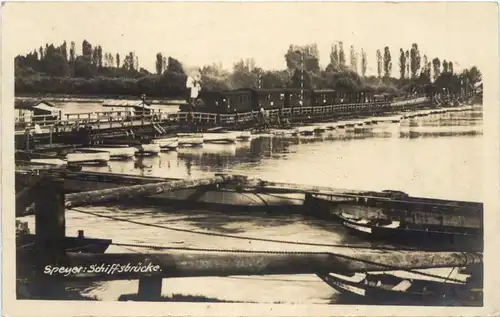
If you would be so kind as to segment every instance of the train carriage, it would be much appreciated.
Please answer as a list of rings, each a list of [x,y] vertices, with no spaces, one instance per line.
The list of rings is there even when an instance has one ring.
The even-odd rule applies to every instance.
[[[313,90],[312,94],[313,96],[313,105],[316,106],[324,106],[331,105],[335,104],[336,94],[336,90],[330,89],[321,89],[317,90]]]
[[[247,91],[251,92],[252,96],[252,106],[253,110],[259,110],[262,108],[266,110],[277,109],[283,109],[286,105],[286,98],[284,90],[279,88],[271,89],[245,89],[239,89],[242,91]]]
[[[239,113],[252,111],[253,107],[252,100],[252,92],[247,90],[237,90],[235,91],[210,91],[200,92],[200,94],[196,106],[197,111],[205,111],[224,114],[239,112]]]
[[[285,89],[285,107],[293,108],[302,107],[310,107],[312,104],[312,91],[309,89],[291,88],[287,88],[289,89]]]

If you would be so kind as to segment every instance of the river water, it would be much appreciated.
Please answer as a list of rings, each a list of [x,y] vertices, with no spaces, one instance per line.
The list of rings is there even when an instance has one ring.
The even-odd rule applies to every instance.
[[[94,171],[185,178],[207,177],[217,172],[242,174],[267,180],[279,181],[353,189],[374,190],[390,189],[404,191],[410,195],[472,201],[482,201],[483,170],[482,117],[481,107],[468,111],[446,113],[409,119],[398,123],[380,123],[364,129],[350,132],[326,132],[321,135],[306,137],[257,135],[250,142],[240,142],[235,145],[205,145],[201,148],[187,149],[164,153],[157,157],[139,158],[133,161],[111,161],[108,167],[85,167]],[[187,233],[169,230],[175,228],[250,237],[321,243],[361,243],[345,233],[339,225],[304,218],[298,215],[274,215],[254,213],[226,213],[201,210],[181,210],[165,206],[109,206],[80,208],[103,215],[109,215],[155,225],[155,228],[68,211],[66,217],[67,235],[74,235],[79,228],[85,230],[85,236],[109,238],[115,242],[167,246],[260,250],[327,251],[331,248],[275,243]],[[183,278],[163,279],[163,295],[168,298],[174,294],[198,296],[227,301],[269,303],[343,303],[341,296],[314,275]],[[83,294],[103,300],[118,300],[122,294],[137,293],[138,281],[114,281],[84,286]],[[111,245],[107,252],[149,252],[148,249],[119,247]],[[450,273],[449,269],[433,269],[432,273],[446,276]],[[33,217],[26,217],[31,230],[35,230]],[[361,251],[345,248],[341,252],[353,254]]]

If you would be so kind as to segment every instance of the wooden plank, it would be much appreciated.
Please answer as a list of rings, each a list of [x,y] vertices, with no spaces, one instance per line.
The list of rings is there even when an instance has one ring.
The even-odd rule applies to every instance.
[[[482,263],[482,254],[468,254],[461,252],[402,252],[364,253],[354,255],[354,259],[345,255],[325,253],[286,253],[202,252],[185,251],[179,252],[166,253],[126,254],[122,253],[86,254],[68,253],[64,266],[79,269],[67,278],[82,278],[86,280],[109,280],[138,279],[146,276],[166,278],[173,277],[218,276],[252,275],[293,274],[314,274],[318,272],[337,272],[341,273],[372,271],[382,271],[400,269],[420,269],[446,267],[460,267]]]
[[[136,197],[153,195],[168,191],[191,188],[210,185],[220,184],[232,181],[244,181],[247,177],[236,175],[227,175],[222,176],[218,175],[213,177],[200,179],[171,181],[158,183],[136,185],[113,188],[76,193],[66,195],[65,207],[73,207],[81,205],[101,203],[115,200],[128,199]]]
[[[373,196],[374,191],[355,190],[329,187],[278,182],[267,181],[259,179],[249,179],[244,185],[245,188],[250,188],[270,192],[274,190],[277,192],[286,193],[300,193],[348,198],[360,198],[358,199],[367,198],[374,199],[378,201],[390,202],[404,204],[413,204],[433,206],[451,207],[455,208],[459,207],[478,208],[482,208],[482,203],[476,202],[470,202],[435,199],[419,198],[409,196],[409,200],[403,200],[390,197]]]

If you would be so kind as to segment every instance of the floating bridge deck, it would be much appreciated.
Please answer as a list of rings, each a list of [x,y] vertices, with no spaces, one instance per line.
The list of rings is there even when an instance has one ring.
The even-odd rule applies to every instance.
[[[180,125],[194,125],[198,127],[215,127],[213,126],[248,128],[255,127],[260,118],[260,114],[256,111],[234,114],[222,114],[198,112],[179,112],[175,113],[159,111],[149,114],[132,117],[123,111],[106,112],[98,112],[61,115],[57,118],[53,116],[31,116],[31,123],[36,123],[38,127],[35,132],[28,128],[28,123],[22,122],[22,118],[16,118],[15,131],[17,144],[23,144],[28,132],[32,134],[43,143],[78,143],[79,139],[85,142],[94,142],[100,139],[119,137],[126,137],[132,134],[160,135],[171,129],[175,130]],[[279,119],[285,119],[291,122],[297,121],[320,120],[330,119],[335,117],[371,115],[419,109],[428,107],[433,104],[431,99],[422,97],[413,99],[403,100],[395,102],[384,102],[362,103],[301,107],[268,110],[267,114],[269,121],[275,121]]]

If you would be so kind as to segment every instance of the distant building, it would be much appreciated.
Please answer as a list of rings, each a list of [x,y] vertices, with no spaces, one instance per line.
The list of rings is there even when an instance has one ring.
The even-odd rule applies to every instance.
[[[15,114],[16,122],[20,122],[29,123],[33,121],[53,120],[57,120],[63,116],[63,110],[46,101],[42,100],[37,101],[24,99],[15,100]]]

